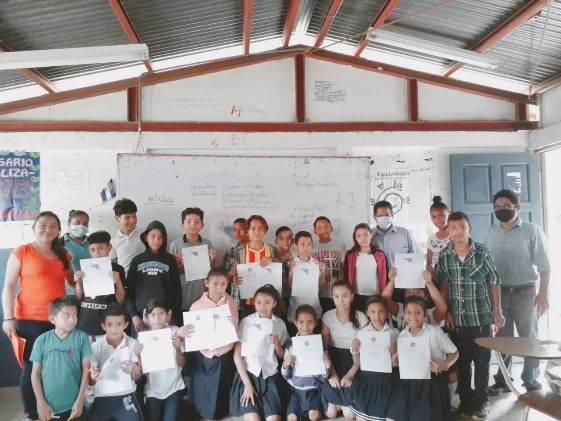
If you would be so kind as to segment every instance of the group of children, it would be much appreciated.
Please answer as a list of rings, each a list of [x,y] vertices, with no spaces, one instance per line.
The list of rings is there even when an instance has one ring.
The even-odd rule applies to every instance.
[[[82,271],[75,272],[77,306],[68,296],[55,300],[50,307],[50,320],[56,328],[38,339],[32,353],[34,390],[37,398],[40,419],[78,419],[88,384],[94,387],[94,401],[88,412],[92,420],[141,420],[146,415],[153,420],[176,420],[185,391],[184,374],[188,377],[187,398],[197,415],[204,419],[219,419],[229,414],[249,420],[311,419],[334,418],[341,412],[348,419],[438,420],[447,418],[450,407],[449,383],[457,382],[453,365],[458,358],[457,348],[440,327],[450,315],[447,304],[456,292],[445,272],[434,269],[434,255],[447,247],[443,242],[459,243],[469,241],[469,230],[448,237],[446,230],[448,210],[440,201],[435,201],[430,213],[445,212],[444,222],[434,221],[439,229],[431,245],[427,269],[423,273],[427,288],[406,290],[401,298],[395,288],[396,269],[387,267],[386,258],[373,241],[371,228],[366,224],[358,224],[353,231],[354,246],[347,252],[343,243],[331,238],[332,227],[328,217],[318,217],[314,223],[314,233],[319,237],[319,245],[314,245],[311,233],[302,230],[293,237],[289,227],[280,227],[276,232],[276,248],[263,242],[269,227],[261,215],[234,221],[234,235],[238,243],[219,260],[211,242],[201,237],[204,213],[198,208],[186,208],[181,217],[185,235],[167,246],[167,231],[161,222],[155,220],[140,234],[136,228],[136,205],[128,199],[120,199],[113,208],[121,229],[111,245],[108,232],[95,232],[86,238],[91,257],[113,257],[118,264],[113,263],[114,296],[84,297]],[[185,353],[185,346],[195,335],[191,326],[182,322],[182,312],[212,308],[227,305],[240,341],[214,349]],[[169,326],[176,355],[175,368],[142,374],[142,345],[135,338],[140,331],[161,329]],[[398,337],[429,337],[431,380],[404,380],[399,377]],[[388,350],[394,368],[392,374],[360,370],[360,330],[390,333],[391,340]],[[241,299],[239,288],[244,279],[237,274],[237,264],[258,262],[262,267],[276,261],[283,264],[283,289],[278,292],[271,284],[260,287],[251,299]],[[323,341],[325,373],[315,376],[300,376],[296,371],[291,336],[305,336],[319,333]],[[186,281],[181,249],[202,244],[207,244],[212,269],[204,280]],[[272,323],[267,353],[263,356],[241,356],[244,333],[256,319],[270,319]],[[310,297],[291,296],[293,273],[298,264],[311,263],[319,265],[318,294]],[[116,377],[127,377],[127,388],[115,391]],[[116,360],[121,362],[116,371],[102,370]],[[469,219],[463,214],[455,220],[469,225]],[[445,296],[440,294],[435,278],[444,286]],[[145,247],[139,252],[138,241]]]

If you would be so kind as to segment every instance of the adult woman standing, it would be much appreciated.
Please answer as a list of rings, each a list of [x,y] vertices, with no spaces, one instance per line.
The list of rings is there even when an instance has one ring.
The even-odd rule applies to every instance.
[[[37,419],[37,404],[31,383],[32,364],[29,359],[35,339],[41,334],[53,328],[49,321],[49,304],[53,299],[65,295],[65,279],[74,287],[73,273],[70,266],[71,257],[61,244],[59,238],[61,227],[59,218],[53,213],[49,211],[44,211],[37,216],[32,227],[36,240],[31,243],[23,245],[15,249],[8,260],[2,297],[2,303],[4,311],[3,320],[3,330],[9,337],[13,331],[26,340],[24,355],[24,365],[20,381],[20,386],[26,419],[32,420]],[[15,291],[19,282],[20,289],[16,297]]]

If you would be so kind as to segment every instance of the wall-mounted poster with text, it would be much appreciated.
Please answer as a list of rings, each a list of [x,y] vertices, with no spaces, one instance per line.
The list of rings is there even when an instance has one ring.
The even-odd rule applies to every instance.
[[[9,151],[0,151],[0,221],[17,221],[32,220],[40,213],[40,152]]]

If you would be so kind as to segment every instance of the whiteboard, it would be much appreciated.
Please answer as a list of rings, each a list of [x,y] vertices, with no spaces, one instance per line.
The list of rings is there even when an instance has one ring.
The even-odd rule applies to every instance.
[[[313,223],[316,217],[323,215],[331,219],[334,230],[332,238],[338,238],[350,246],[352,242],[352,233],[355,225],[369,220],[370,207],[369,190],[369,176],[370,158],[280,157],[243,157],[172,155],[118,154],[118,194],[120,198],[129,198],[137,204],[140,229],[156,218],[164,223],[168,231],[168,243],[184,234],[181,228],[181,211],[187,207],[198,207],[205,211],[203,237],[211,239],[210,227],[212,219],[225,218],[231,221],[239,217],[247,218],[253,214],[260,214],[267,220],[269,227],[266,241],[274,245],[274,231],[281,225],[288,225],[295,233],[300,230],[313,231]]]

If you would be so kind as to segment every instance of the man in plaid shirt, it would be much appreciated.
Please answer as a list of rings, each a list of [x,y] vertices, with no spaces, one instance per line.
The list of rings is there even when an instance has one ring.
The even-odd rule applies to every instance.
[[[446,327],[455,330],[459,355],[458,361],[460,405],[457,411],[458,418],[487,419],[489,408],[487,389],[489,377],[490,350],[479,346],[474,342],[477,337],[491,336],[493,323],[498,329],[505,325],[501,310],[499,277],[491,255],[486,246],[475,242],[470,237],[471,226],[468,216],[462,212],[453,212],[448,218],[448,229],[451,239],[450,245],[440,253],[437,266],[439,283],[442,287],[442,294],[448,304],[448,313],[446,317]],[[474,378],[475,390],[471,389],[471,364],[473,360],[474,366]]]

